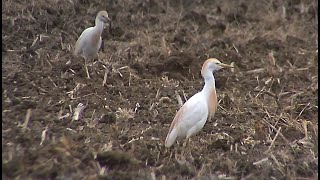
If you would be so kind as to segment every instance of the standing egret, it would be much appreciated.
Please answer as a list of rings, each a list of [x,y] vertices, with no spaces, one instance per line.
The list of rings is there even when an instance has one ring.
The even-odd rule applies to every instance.
[[[202,90],[194,95],[187,101],[183,105],[180,109],[176,114],[173,120],[171,125],[167,136],[165,142],[165,147],[170,147],[177,139],[181,139],[185,138],[187,140],[193,135],[199,132],[203,127],[208,119],[213,117],[216,111],[218,103],[215,85],[215,80],[213,74],[214,71],[217,71],[223,68],[233,68],[232,65],[225,64],[214,58],[210,58],[204,62],[202,68],[201,73],[205,81],[205,84]]]
[[[95,25],[94,27],[90,27],[84,30],[78,39],[75,45],[74,54],[76,56],[80,55],[81,56],[85,59],[85,68],[87,75],[88,79],[90,79],[90,77],[87,66],[87,61],[96,57],[101,46],[102,40],[101,35],[103,31],[105,22],[106,23],[110,23],[111,21],[106,11],[100,11],[96,17],[95,21]]]

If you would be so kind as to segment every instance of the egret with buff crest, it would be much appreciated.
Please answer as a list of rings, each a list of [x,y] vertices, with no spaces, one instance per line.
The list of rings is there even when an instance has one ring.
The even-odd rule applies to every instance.
[[[202,90],[194,95],[188,100],[187,100],[176,114],[172,122],[167,136],[165,142],[165,147],[170,147],[177,139],[181,139],[185,138],[187,140],[193,135],[199,132],[203,127],[208,119],[213,117],[216,111],[218,103],[215,85],[215,80],[213,74],[214,71],[217,71],[223,68],[233,68],[232,65],[225,64],[214,58],[210,58],[204,62],[201,72],[203,79],[204,77],[205,84]]]

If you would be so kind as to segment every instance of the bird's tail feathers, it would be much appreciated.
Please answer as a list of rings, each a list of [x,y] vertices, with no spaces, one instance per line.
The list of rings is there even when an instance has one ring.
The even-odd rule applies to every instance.
[[[74,56],[78,56],[79,54],[79,48],[77,47],[75,47],[74,51],[73,49],[73,54]]]
[[[165,144],[166,147],[170,147],[175,141],[177,137],[178,133],[176,129],[174,127],[171,132],[167,135],[166,139]]]

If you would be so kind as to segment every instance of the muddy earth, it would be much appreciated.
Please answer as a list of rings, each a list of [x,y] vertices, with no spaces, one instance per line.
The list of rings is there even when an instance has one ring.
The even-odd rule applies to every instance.
[[[309,0],[271,1],[242,0],[238,1],[227,0],[114,0],[110,1],[86,0],[54,1],[50,0],[36,1],[31,0],[19,1],[2,1],[2,175],[4,179],[290,179],[316,179],[318,175],[318,10],[318,2]],[[170,148],[164,148],[164,141],[174,116],[180,106],[178,102],[180,96],[183,102],[201,89],[204,83],[200,73],[202,63],[210,57],[214,57],[225,63],[233,63],[235,68],[214,72],[219,104],[215,117],[207,122],[202,130],[192,138],[187,146],[190,155],[182,155],[183,141],[176,143]],[[101,10],[107,10],[113,22],[103,32],[103,44],[98,57],[90,62],[89,69],[91,79],[86,78],[83,59],[72,55],[76,40],[84,29],[93,25],[96,14]],[[78,119],[75,118],[79,108],[83,110]]]

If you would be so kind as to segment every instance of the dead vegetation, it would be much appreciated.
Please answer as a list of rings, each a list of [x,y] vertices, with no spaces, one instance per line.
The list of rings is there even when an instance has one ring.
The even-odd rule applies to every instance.
[[[81,178],[88,179],[173,179],[177,178],[212,179],[256,179],[262,177],[269,179],[314,179],[318,177],[318,32],[318,1],[214,1],[142,1],[41,1],[26,0],[19,2],[9,0],[3,2],[2,87],[2,152],[3,178],[8,179],[77,179]],[[203,129],[189,144],[191,156],[182,161],[175,158],[181,151],[181,143],[165,150],[164,141],[174,114],[185,100],[201,89],[203,82],[199,73],[201,65],[209,57],[215,57],[226,63],[233,63],[236,68],[231,71],[223,71],[215,73],[219,103],[218,111],[212,121],[208,121]],[[103,32],[104,47],[99,54],[100,61],[89,66],[92,80],[87,80],[81,59],[74,58],[71,52],[77,38],[84,28],[93,25],[96,13],[105,8],[113,20],[111,30]]]

